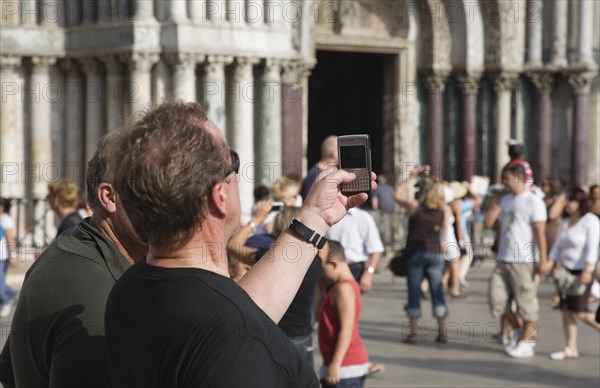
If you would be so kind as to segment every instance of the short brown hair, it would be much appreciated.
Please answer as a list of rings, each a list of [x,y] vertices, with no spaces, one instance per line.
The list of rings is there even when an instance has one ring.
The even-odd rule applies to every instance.
[[[61,206],[66,207],[76,207],[79,201],[79,190],[77,185],[75,182],[68,180],[58,180],[53,182],[48,183],[47,187],[49,196],[57,198]]]
[[[526,173],[525,168],[522,164],[518,163],[509,163],[503,168],[502,172],[505,173],[509,173],[519,180],[523,182],[525,182]]]
[[[110,133],[101,138],[98,144],[97,149],[92,158],[87,165],[86,185],[87,193],[87,202],[89,207],[94,211],[98,211],[100,204],[97,191],[100,184],[104,182],[113,184],[114,178],[114,173],[118,164],[118,147],[120,143],[125,137],[126,131],[122,129]]]
[[[346,258],[344,249],[342,245],[338,241],[332,240],[328,240],[329,249],[328,251],[327,258],[326,256],[325,261],[329,261],[334,260],[341,262],[346,262]]]
[[[220,142],[205,129],[207,119],[204,109],[197,103],[168,102],[160,105],[146,113],[138,120],[132,123],[122,144],[122,157],[120,164],[124,167],[116,171],[115,178],[116,191],[121,199],[134,228],[143,240],[153,245],[179,248],[191,239],[193,234],[201,225],[205,218],[208,206],[207,199],[214,184],[225,179],[229,168],[229,151],[224,142]]]

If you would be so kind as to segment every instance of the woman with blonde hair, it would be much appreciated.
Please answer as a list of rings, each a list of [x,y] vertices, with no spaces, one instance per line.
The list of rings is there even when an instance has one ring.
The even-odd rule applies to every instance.
[[[438,335],[435,342],[442,343],[447,343],[445,332],[445,319],[448,314],[448,310],[445,300],[441,280],[445,265],[443,251],[448,233],[450,210],[446,204],[444,192],[445,184],[441,182],[428,182],[422,201],[405,198],[405,193],[409,183],[426,170],[426,166],[420,166],[413,171],[406,180],[395,190],[394,197],[398,204],[405,209],[409,219],[407,242],[404,253],[407,260],[408,305],[406,309],[410,323],[410,332],[404,340],[405,343],[418,344],[417,326],[421,313],[420,301],[421,295],[420,283],[425,277],[428,281],[432,300],[433,314],[438,322]]]
[[[78,213],[79,201],[79,190],[76,183],[68,180],[57,180],[47,184],[48,192],[47,200],[51,208],[61,220],[61,222],[57,230],[57,237],[66,230],[78,224],[82,219],[81,215]]]

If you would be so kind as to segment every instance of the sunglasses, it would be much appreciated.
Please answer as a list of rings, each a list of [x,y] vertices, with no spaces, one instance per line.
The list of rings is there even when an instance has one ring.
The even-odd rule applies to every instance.
[[[230,154],[232,161],[231,165],[229,167],[225,176],[226,177],[230,175],[232,173],[238,174],[239,172],[240,165],[240,161],[238,153],[234,150],[230,148]]]

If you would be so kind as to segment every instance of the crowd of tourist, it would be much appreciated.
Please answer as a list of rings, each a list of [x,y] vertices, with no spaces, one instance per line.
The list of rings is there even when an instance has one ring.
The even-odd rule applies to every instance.
[[[477,214],[483,215],[485,226],[496,231],[495,266],[490,278],[489,306],[491,315],[501,321],[502,332],[498,339],[511,357],[524,358],[535,355],[535,327],[539,324],[538,284],[548,276],[556,280],[556,295],[551,304],[561,311],[566,346],[550,355],[553,361],[578,358],[576,318],[600,331],[600,309],[594,311],[593,301],[600,299],[600,288],[593,275],[597,267],[600,230],[600,187],[592,186],[588,192],[553,177],[544,177],[537,187],[531,167],[522,157],[522,143],[508,142],[511,160],[502,170],[502,190],[480,192],[470,182],[448,182],[431,176],[428,166],[417,166],[393,186],[381,175],[378,186],[373,174],[371,202],[365,192],[348,198],[340,194],[339,185],[352,181],[354,175],[337,169],[336,136],[328,136],[321,146],[321,158],[305,177],[280,177],[269,187],[257,187],[250,221],[242,222],[237,176],[242,162],[198,104],[165,103],[103,138],[87,169],[87,196],[83,196],[74,182],[61,180],[49,183],[47,201],[59,220],[57,235],[29,270],[19,296],[6,283],[6,271],[15,254],[14,222],[9,215],[11,200],[0,200],[2,317],[14,314],[10,334],[0,356],[0,379],[4,386],[317,386],[363,386],[367,376],[384,371],[386,366],[372,362],[358,330],[364,294],[373,290],[373,274],[384,269],[381,262],[386,249],[380,235],[390,235],[391,222],[379,222],[362,205],[407,220],[406,244],[400,257],[406,267],[408,298],[405,308],[410,330],[403,342],[414,346],[423,341],[418,330],[424,296],[428,296],[438,327],[436,342],[446,346],[445,322],[451,313],[446,298],[466,298],[469,285],[467,275],[477,248],[472,226]],[[323,360],[317,377],[314,372],[314,345],[318,346]],[[312,338],[315,326],[319,327],[317,345]]]

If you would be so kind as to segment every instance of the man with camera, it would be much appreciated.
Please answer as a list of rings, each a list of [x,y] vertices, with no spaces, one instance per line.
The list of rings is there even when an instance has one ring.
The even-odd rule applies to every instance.
[[[322,236],[352,208],[368,199],[365,193],[347,197],[340,193],[339,185],[353,180],[355,175],[331,167],[321,173],[298,214],[267,254],[273,260],[261,260],[236,284],[229,278],[226,243],[238,227],[241,213],[237,179],[240,163],[237,153],[229,148],[220,130],[210,122],[199,104],[166,103],[149,112],[132,124],[121,146],[122,163],[129,168],[117,171],[116,187],[135,229],[149,244],[149,254],[128,270],[115,285],[107,303],[106,318],[106,337],[113,385],[118,386],[318,386],[318,381],[312,369],[276,325],[293,299],[316,253],[327,241]]]

